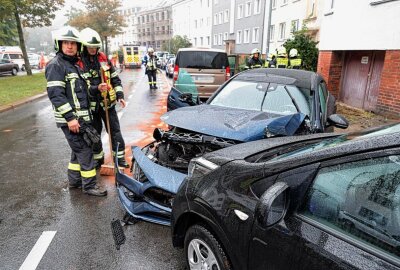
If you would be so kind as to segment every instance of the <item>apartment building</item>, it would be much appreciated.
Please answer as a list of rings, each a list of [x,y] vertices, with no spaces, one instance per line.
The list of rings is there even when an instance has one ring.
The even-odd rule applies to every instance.
[[[136,6],[125,6],[119,9],[118,13],[124,17],[125,21],[126,27],[122,28],[122,33],[110,39],[110,50],[111,52],[115,51],[119,49],[121,45],[126,44],[137,44],[138,40],[137,22],[138,14],[142,7]]]
[[[236,0],[230,1],[214,0],[212,4],[212,48],[225,49],[228,53],[245,54],[249,54],[253,48],[257,48],[262,49],[263,33],[263,25],[264,25],[266,1],[264,0]]]
[[[320,35],[318,70],[325,78],[329,88],[339,100],[356,107],[398,117],[400,116],[400,33],[399,29],[400,21],[399,11],[400,7],[400,1],[388,0],[351,1],[339,0],[326,0]]]

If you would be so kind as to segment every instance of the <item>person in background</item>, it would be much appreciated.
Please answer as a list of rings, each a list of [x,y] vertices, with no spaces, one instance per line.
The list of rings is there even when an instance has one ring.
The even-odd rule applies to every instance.
[[[251,57],[248,62],[248,67],[251,69],[257,68],[261,68],[263,65],[262,60],[260,58],[260,54],[261,54],[259,49],[256,48],[251,51]]]
[[[302,59],[298,53],[298,50],[294,48],[292,48],[289,53],[289,68],[296,69],[300,69],[302,64]]]
[[[154,50],[153,48],[149,48],[148,50],[148,54],[144,59],[144,63],[146,70],[146,74],[148,77],[148,81],[150,89],[157,89],[157,82],[156,78],[157,68],[156,64],[157,62],[157,58],[154,54]]]

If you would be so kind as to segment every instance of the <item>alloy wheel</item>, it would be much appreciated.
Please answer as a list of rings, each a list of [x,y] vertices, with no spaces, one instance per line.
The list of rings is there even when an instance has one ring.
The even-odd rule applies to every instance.
[[[190,267],[191,270],[220,270],[217,260],[215,255],[211,249],[206,243],[199,239],[194,239],[190,241],[187,254]]]

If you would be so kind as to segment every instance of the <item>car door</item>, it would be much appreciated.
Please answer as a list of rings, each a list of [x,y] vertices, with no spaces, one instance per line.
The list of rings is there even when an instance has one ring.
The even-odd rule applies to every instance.
[[[392,150],[347,157],[339,160],[330,161],[323,165],[316,175],[305,196],[300,208],[295,215],[289,218],[294,227],[292,242],[296,251],[293,255],[296,267],[291,269],[309,270],[326,269],[366,269],[371,270],[390,269],[400,269],[400,149]]]
[[[261,269],[295,269],[297,262],[296,257],[292,255],[298,252],[295,245],[292,244],[296,242],[294,238],[293,240],[294,232],[297,230],[290,218],[284,220],[270,228],[265,228],[255,219],[252,230],[251,241],[249,249],[249,256],[248,269],[254,270]],[[283,181],[287,183],[291,189],[297,190],[297,192],[292,192],[290,200],[292,201],[292,205],[297,205],[299,198],[303,197],[308,185],[312,180],[319,165],[320,164],[313,164],[309,166],[306,166],[283,173],[279,175],[276,181]],[[261,186],[262,182],[257,185]],[[289,209],[289,212],[294,210]],[[266,185],[268,188],[270,185]]]

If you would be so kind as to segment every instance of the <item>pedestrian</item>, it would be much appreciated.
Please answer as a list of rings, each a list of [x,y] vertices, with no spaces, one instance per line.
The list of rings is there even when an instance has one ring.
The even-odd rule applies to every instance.
[[[292,48],[289,53],[289,68],[296,69],[300,69],[302,64],[302,59],[298,53],[298,50],[294,48]]]
[[[48,96],[52,104],[57,126],[62,130],[72,151],[70,162],[68,166],[68,179],[70,188],[82,188],[83,193],[96,196],[106,196],[108,191],[97,185],[96,172],[94,165],[92,149],[90,144],[97,141],[92,136],[95,132],[93,128],[90,124],[91,120],[88,87],[87,82],[83,77],[82,71],[78,65],[78,53],[81,49],[82,45],[79,36],[79,32],[74,28],[67,26],[61,29],[54,34],[54,42],[56,55],[47,66],[45,72],[47,83],[47,90]],[[87,140],[89,135],[91,140]],[[91,89],[97,92],[97,89]],[[89,94],[97,94],[93,92]]]
[[[283,46],[278,49],[277,60],[276,59],[277,68],[287,68],[288,66],[288,60],[287,53],[285,47],[284,48]]]
[[[126,168],[130,165],[126,162],[125,155],[125,143],[123,138],[117,113],[115,107],[118,102],[123,109],[126,105],[121,81],[115,68],[104,53],[99,51],[101,47],[101,39],[99,34],[94,30],[90,28],[86,28],[81,31],[81,37],[83,45],[83,49],[81,57],[86,78],[90,80],[90,89],[98,89],[102,92],[97,91],[95,96],[90,96],[91,109],[93,116],[93,125],[98,133],[101,134],[104,122],[106,130],[111,136],[112,141],[113,157],[117,154],[118,161],[118,165]],[[104,161],[104,153],[101,141],[94,145],[93,149],[96,168],[100,168]],[[101,93],[106,91],[107,104],[110,126],[110,132],[107,128],[105,106]],[[102,82],[101,75],[102,71],[105,76],[106,82]],[[117,153],[114,152],[117,148]]]
[[[145,73],[148,77],[148,81],[150,89],[155,89],[159,88],[157,86],[156,76],[157,70],[156,62],[157,64],[157,58],[154,54],[154,50],[153,48],[149,48],[148,50],[148,54],[144,59],[144,64],[146,69]]]
[[[260,50],[256,48],[251,51],[251,57],[248,62],[248,67],[251,69],[257,68],[261,68],[263,65],[263,64],[260,58]]]

